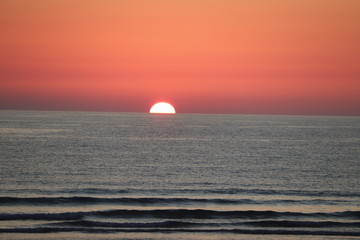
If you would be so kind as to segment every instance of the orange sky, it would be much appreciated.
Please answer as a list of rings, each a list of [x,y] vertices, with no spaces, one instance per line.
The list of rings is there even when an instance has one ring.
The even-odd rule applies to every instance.
[[[0,0],[0,109],[65,110],[147,112],[153,103],[164,100],[171,102],[179,113],[314,114],[347,115],[360,115],[360,0],[213,0],[53,0]]]

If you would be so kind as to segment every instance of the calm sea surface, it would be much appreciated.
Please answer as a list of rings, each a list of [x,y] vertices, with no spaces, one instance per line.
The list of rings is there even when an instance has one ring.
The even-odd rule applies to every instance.
[[[0,111],[0,239],[238,239],[354,239],[360,237],[360,117],[253,116],[247,115],[192,115],[188,114],[162,115],[113,113],[52,112]]]

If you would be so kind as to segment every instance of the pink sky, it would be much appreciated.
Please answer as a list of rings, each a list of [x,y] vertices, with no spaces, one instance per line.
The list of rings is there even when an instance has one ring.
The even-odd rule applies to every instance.
[[[230,0],[219,1],[205,0],[156,0],[152,1],[138,0],[71,1],[67,0],[1,0],[0,8],[0,109],[61,110],[147,112],[153,103],[160,101],[172,102],[178,113],[212,113],[360,115],[360,1],[356,0],[256,0],[252,1]]]

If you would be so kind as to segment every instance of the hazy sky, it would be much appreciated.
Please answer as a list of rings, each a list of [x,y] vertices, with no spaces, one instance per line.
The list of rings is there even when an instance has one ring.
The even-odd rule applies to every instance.
[[[360,0],[156,0],[0,0],[0,109],[125,111],[147,112],[153,103],[164,100],[171,102],[179,113],[235,113],[360,115]]]

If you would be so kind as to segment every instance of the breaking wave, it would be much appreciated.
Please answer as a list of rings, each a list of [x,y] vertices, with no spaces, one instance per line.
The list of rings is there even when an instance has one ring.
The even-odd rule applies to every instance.
[[[9,214],[0,214],[0,221],[9,220],[78,220],[88,216],[100,217],[123,218],[149,218],[172,219],[185,219],[189,218],[196,219],[265,219],[290,218],[306,218],[329,219],[341,219],[360,220],[360,211],[354,211],[334,212],[326,213],[322,212],[316,213],[290,212],[264,211],[257,211],[253,210],[243,211],[222,211],[198,209],[193,210],[189,209],[156,209],[152,210],[113,210],[97,211],[75,212],[53,213],[31,213]]]

